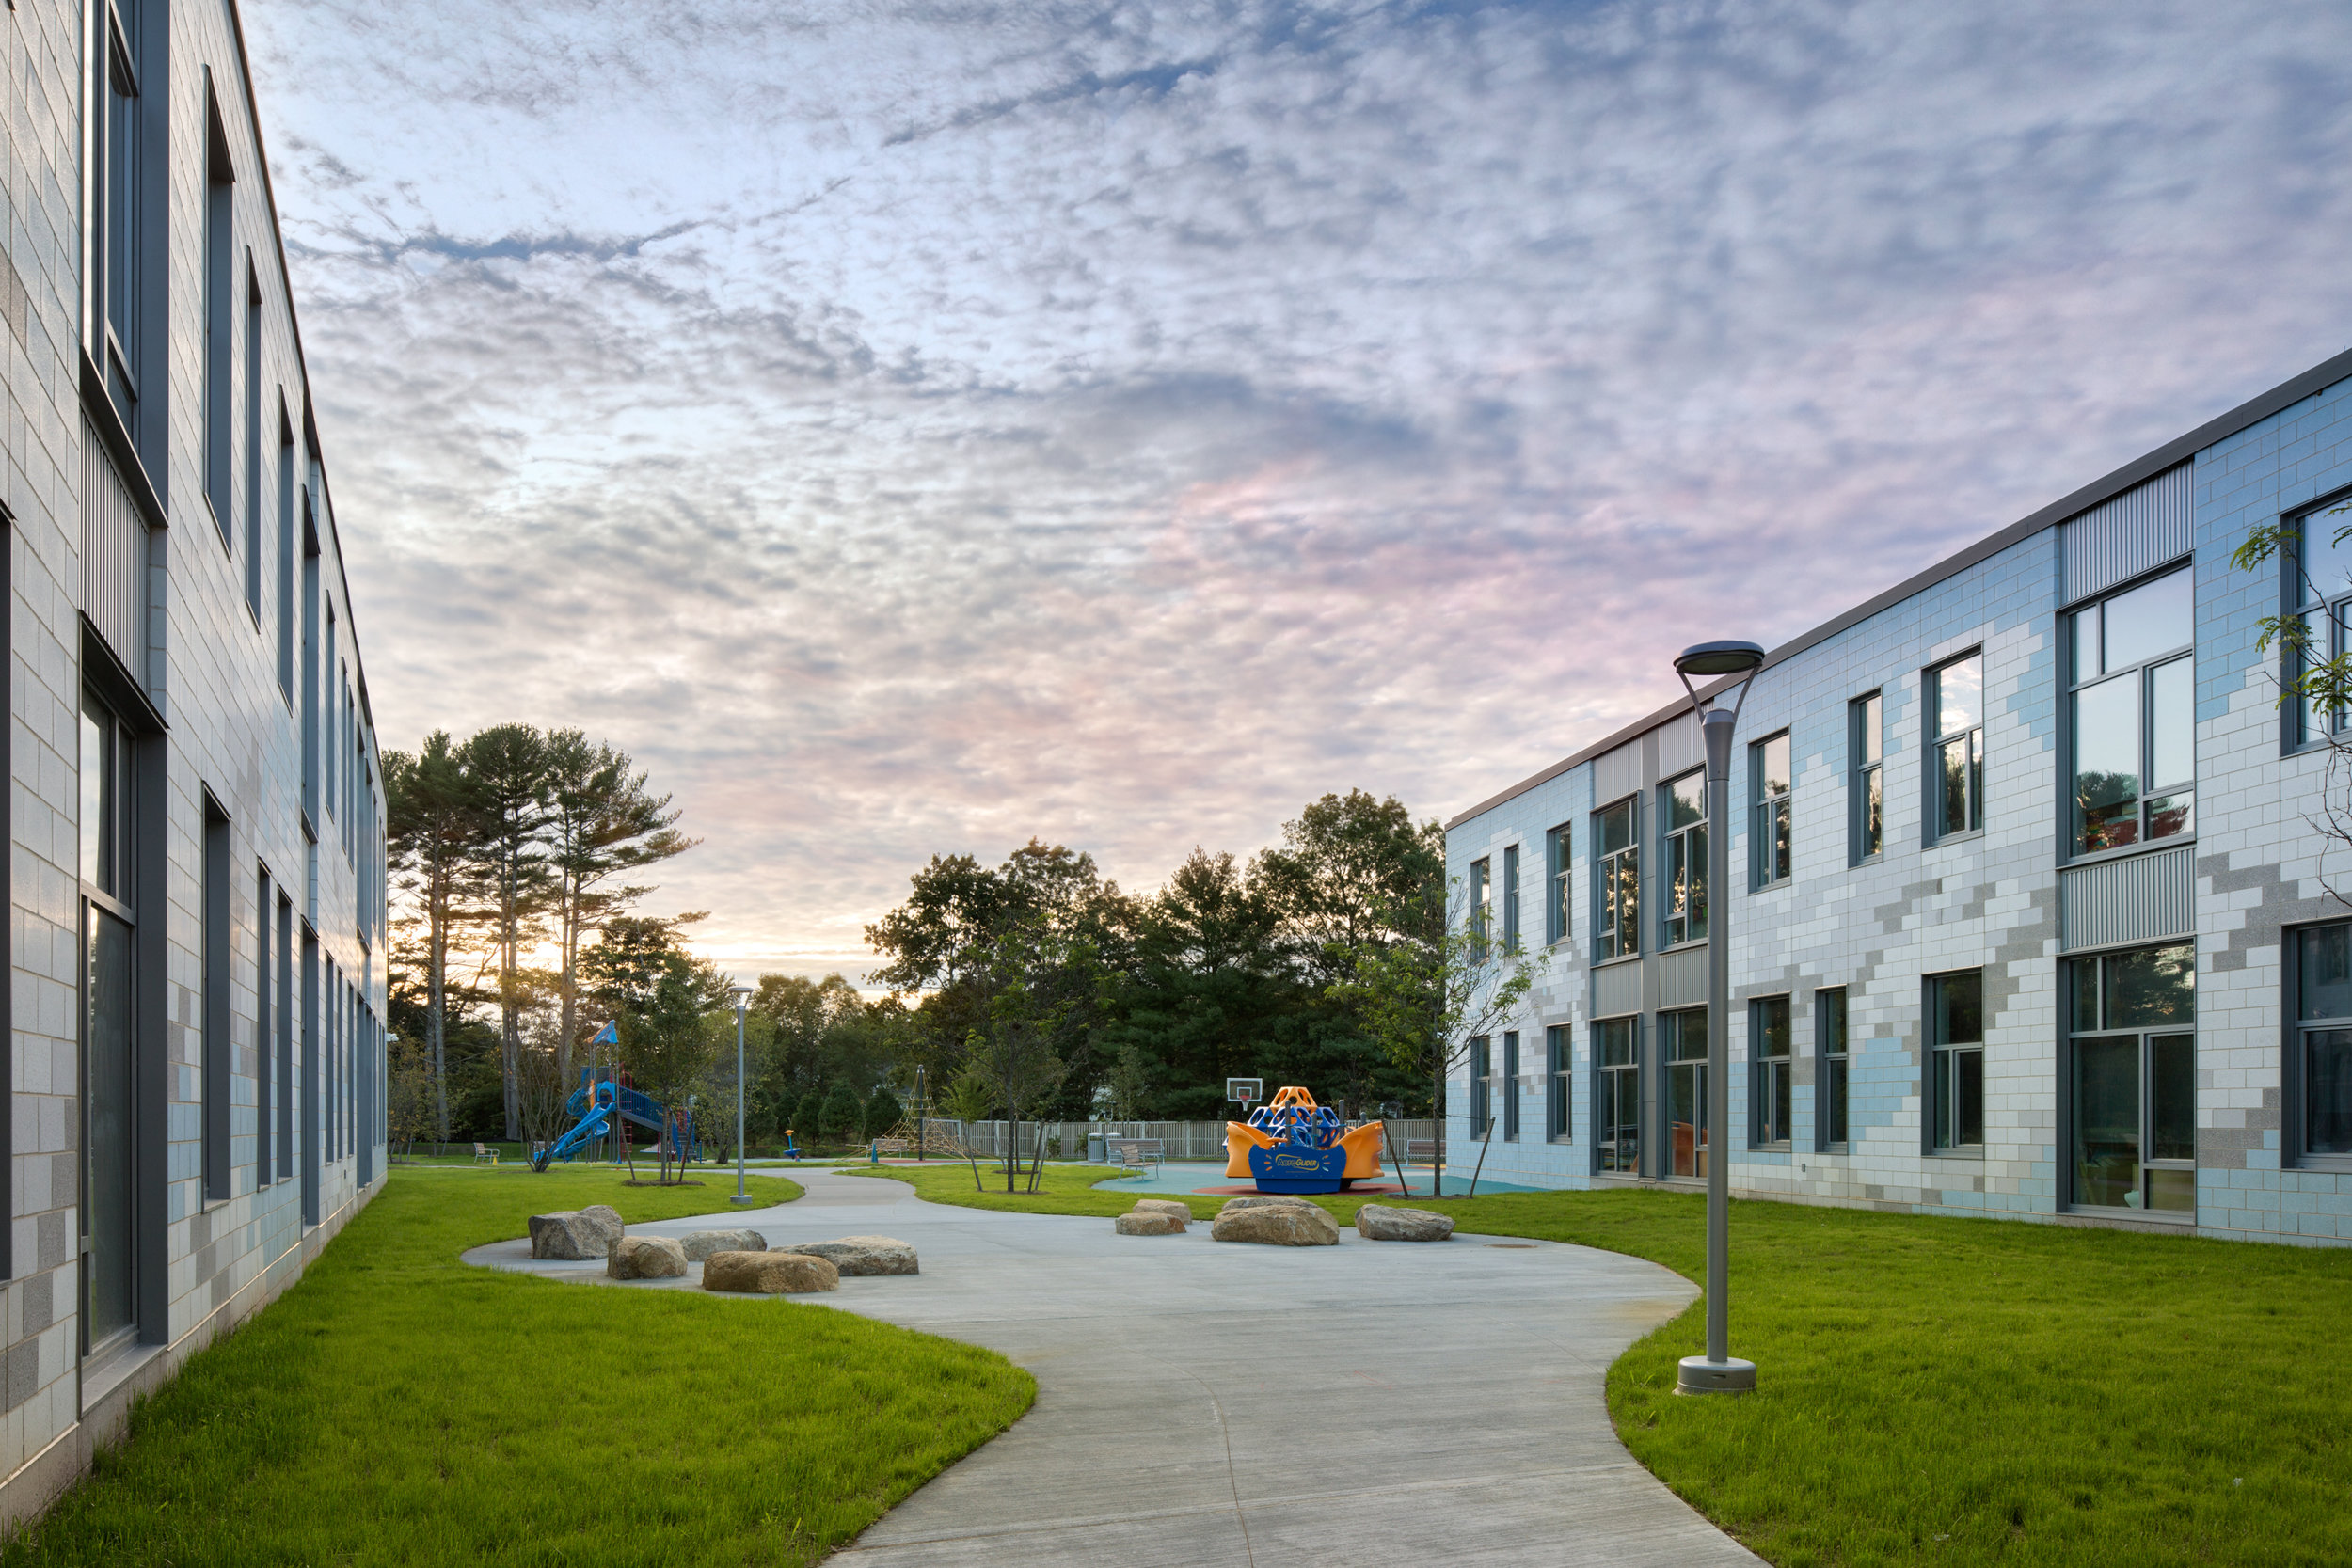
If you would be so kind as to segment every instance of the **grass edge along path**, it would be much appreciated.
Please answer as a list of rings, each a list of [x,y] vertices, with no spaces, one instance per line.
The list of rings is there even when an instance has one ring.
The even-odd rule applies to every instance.
[[[330,1243],[301,1281],[235,1332],[200,1352],[132,1415],[129,1433],[34,1527],[0,1549],[0,1564],[799,1564],[816,1561],[1029,1408],[1035,1382],[997,1354],[789,1298],[748,1299],[584,1286],[463,1265],[462,1249],[523,1234],[529,1213],[607,1201],[633,1224],[724,1209],[718,1187],[628,1188],[613,1170],[508,1170],[403,1171]],[[756,1189],[771,1204],[801,1196],[797,1183],[760,1176]]]
[[[2352,1560],[2352,1378],[2325,1348],[2352,1338],[2352,1252],[2015,1221],[1910,1215],[1754,1200],[1733,1204],[1731,1349],[1759,1363],[1759,1392],[1737,1399],[1676,1397],[1676,1362],[1705,1348],[1703,1300],[1629,1348],[1607,1376],[1611,1415],[1628,1449],[1676,1493],[1766,1560],[1786,1568],[1886,1563],[2342,1564]],[[1465,1232],[1572,1243],[1646,1259],[1704,1282],[1704,1200],[1693,1194],[1623,1190],[1508,1195],[1437,1203]],[[973,1193],[969,1168],[913,1173],[920,1196],[936,1202],[1046,1212],[1122,1213],[1139,1194],[1093,1188],[1105,1167],[1048,1166],[1043,1194]],[[1317,1199],[1345,1226],[1365,1198]],[[1184,1196],[1200,1217],[1214,1215],[1223,1197],[1155,1194]],[[908,1180],[905,1167],[857,1173]]]

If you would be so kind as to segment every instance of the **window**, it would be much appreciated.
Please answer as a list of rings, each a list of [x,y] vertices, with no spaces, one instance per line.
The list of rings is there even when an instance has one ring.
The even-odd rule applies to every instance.
[[[200,1043],[200,1149],[203,1196],[206,1202],[221,1201],[232,1196],[230,1155],[230,1080],[233,1063],[230,1040],[230,1019],[232,890],[230,883],[230,820],[208,789],[201,790],[203,814],[201,908],[202,911],[201,971],[203,988]]]
[[[261,379],[262,295],[248,251],[245,351],[245,504],[246,589],[248,610],[258,626],[262,612],[262,436]]]
[[[1502,1099],[1502,1135],[1506,1142],[1518,1141],[1519,1134],[1519,1102],[1518,1088],[1520,1036],[1517,1031],[1504,1033],[1502,1070],[1499,1085]]]
[[[1981,972],[1970,971],[1930,979],[1932,1048],[1930,1092],[1932,1108],[1933,1148],[1940,1150],[1980,1148],[1983,1141]]]
[[[1639,952],[1640,905],[1639,847],[1636,832],[1636,802],[1629,798],[1597,814],[1596,837],[1600,855],[1594,879],[1597,907],[1595,942],[1597,961],[1629,956]]]
[[[1664,909],[1661,936],[1665,946],[1705,939],[1708,920],[1706,794],[1703,771],[1694,771],[1661,786],[1661,810],[1664,841]]]
[[[1792,1095],[1791,1091],[1790,1000],[1786,996],[1755,1000],[1750,1006],[1752,1077],[1751,1141],[1757,1146],[1786,1146],[1791,1139]]]
[[[1707,1111],[1708,1068],[1708,1012],[1701,1008],[1660,1014],[1661,1058],[1663,1071],[1663,1113],[1672,1177],[1706,1177],[1710,1140]]]
[[[2347,517],[2339,514],[2345,502],[2339,499],[2296,519],[2298,533],[2287,596],[2314,635],[2310,657],[2322,660],[2341,656],[2352,648],[2352,638],[2347,638],[2347,621],[2352,621],[2352,536],[2339,542],[2337,533],[2347,527]],[[2298,744],[2317,741],[2346,729],[2352,714],[2324,712],[2311,704],[2302,704],[2296,716]]]
[[[1786,732],[1750,746],[1750,771],[1752,785],[1751,888],[1761,888],[1788,879],[1791,873],[1791,746],[1789,734]]]
[[[135,1177],[141,1124],[137,1088],[133,837],[132,741],[104,701],[86,691],[80,725],[80,909],[83,941],[83,1000],[81,1069],[82,1230],[86,1239],[82,1280],[86,1308],[82,1349],[87,1354],[135,1333],[139,1218]]]
[[[1492,1070],[1491,1045],[1489,1037],[1480,1036],[1471,1039],[1470,1137],[1483,1140],[1491,1125]]]
[[[276,1023],[278,1068],[277,1075],[278,1098],[278,1175],[282,1180],[294,1174],[294,1117],[295,1106],[294,909],[292,896],[281,889],[278,898],[277,939],[278,943]],[[437,1123],[437,1135],[446,1131],[445,1118]]]
[[[206,93],[207,197],[203,223],[205,365],[203,411],[205,494],[224,548],[232,550],[232,476],[233,386],[235,304],[233,196],[234,174],[226,137],[208,81]]]
[[[2185,568],[2076,611],[2073,618],[2074,853],[2090,853],[2185,833],[2193,827],[2194,733],[2192,575]]]
[[[272,1183],[276,1170],[273,1155],[274,1056],[272,969],[274,936],[272,928],[272,883],[266,866],[259,870],[255,929],[256,933],[254,1068],[256,1094],[256,1187],[264,1187]]]
[[[1594,1024],[1594,1057],[1598,1074],[1597,1147],[1599,1170],[1638,1175],[1640,1171],[1640,1079],[1637,1018],[1601,1021]]]
[[[2301,931],[2295,936],[2298,1066],[2300,1085],[2301,1153],[2328,1164],[2352,1160],[2352,924],[2338,924]]]
[[[336,673],[338,670],[338,621],[331,595],[323,599],[326,629],[326,656],[323,677],[325,683],[323,729],[325,775],[323,801],[329,817],[337,815],[342,726]]]
[[[1815,1017],[1820,1061],[1817,1071],[1816,1145],[1820,1151],[1843,1151],[1849,1145],[1848,1101],[1848,1072],[1849,1057],[1847,991],[1842,987],[1815,991]]]
[[[1931,724],[1935,736],[1930,772],[1932,796],[1930,816],[1931,841],[1982,828],[1983,687],[1981,654],[1973,654],[1930,672]]]
[[[1551,1141],[1564,1141],[1570,1138],[1568,1074],[1571,1070],[1569,1031],[1565,1026],[1551,1026],[1546,1030],[1546,1138]]]
[[[1851,820],[1850,858],[1855,864],[1881,855],[1884,843],[1883,741],[1882,695],[1874,691],[1849,704],[1850,727],[1849,752],[1852,764],[1849,790]]]
[[[292,710],[294,688],[295,612],[294,584],[295,580],[294,445],[291,426],[281,395],[279,403],[280,429],[278,483],[278,678],[283,699]]]
[[[95,246],[94,315],[102,341],[90,346],[103,372],[108,396],[124,423],[137,437],[137,380],[142,337],[142,263],[152,248],[143,233],[144,119],[140,83],[141,0],[119,0],[103,8],[94,95],[99,110],[96,169],[100,186],[94,206],[100,230]]]
[[[1492,895],[1489,862],[1482,859],[1472,863],[1470,869],[1470,931],[1473,962],[1485,962],[1492,928]]]
[[[1516,845],[1503,849],[1502,897],[1502,945],[1505,952],[1516,953],[1519,946],[1519,851]]]
[[[1568,922],[1571,846],[1570,828],[1564,824],[1548,832],[1546,836],[1547,879],[1546,938],[1548,944],[1565,941],[1569,934]]]
[[[2191,943],[2074,959],[2070,964],[2074,1202],[2082,1206],[2189,1213],[2195,1209],[2195,949]]]

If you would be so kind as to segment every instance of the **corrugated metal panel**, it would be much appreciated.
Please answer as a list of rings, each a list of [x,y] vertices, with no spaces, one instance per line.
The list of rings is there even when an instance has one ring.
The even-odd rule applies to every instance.
[[[1593,798],[1596,807],[1606,805],[1638,790],[1642,784],[1642,743],[1638,738],[1593,760]]]
[[[1708,1001],[1708,950],[1702,945],[1662,955],[1659,961],[1659,1006],[1661,1009],[1703,1005]]]
[[[135,678],[145,680],[144,591],[148,551],[148,529],[95,430],[85,418],[82,423],[84,464],[82,496],[82,610]]]
[[[2188,936],[2194,930],[2194,877],[2192,850],[2185,847],[2175,850],[2136,856],[2064,870],[2060,879],[2060,925],[2062,948],[2072,950]]]
[[[1657,733],[1659,740],[1659,776],[1662,781],[1704,764],[1705,745],[1698,715],[1690,713],[1660,728]]]
[[[1594,970],[1592,977],[1592,1013],[1595,1018],[1613,1017],[1640,1012],[1642,1004],[1641,963],[1637,961],[1613,965]]]
[[[2061,529],[2065,600],[2070,603],[2165,562],[2188,554],[2192,546],[2191,464],[2183,463],[2067,521]]]

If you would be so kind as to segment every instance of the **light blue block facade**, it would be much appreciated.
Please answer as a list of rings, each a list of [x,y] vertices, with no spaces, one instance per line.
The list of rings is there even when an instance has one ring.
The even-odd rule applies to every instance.
[[[2298,1069],[2306,1046],[2286,988],[2298,932],[2352,917],[2352,846],[2331,846],[2309,825],[2328,785],[2328,748],[2281,725],[2276,656],[2257,653],[2258,622],[2282,606],[2280,567],[2241,572],[2230,558],[2249,531],[2352,492],[2352,354],[2331,359],[1772,654],[1748,692],[1734,761],[1731,885],[1712,895],[1732,944],[1730,1126],[1721,1135],[1736,1194],[1897,1210],[2171,1227],[2207,1235],[2331,1243],[2352,1237],[2352,1158],[2315,1148]],[[1523,870],[1518,925],[1544,969],[1519,1017],[1522,1078],[1488,1084],[1498,1108],[1483,1159],[1490,1178],[1562,1189],[1630,1181],[1704,1184],[1673,1167],[1697,1136],[1671,1120],[1659,1050],[1661,1014],[1703,1002],[1704,942],[1662,950],[1661,785],[1700,764],[1695,721],[1686,705],[1662,710],[1450,821],[1449,873],[1460,882],[1516,845]],[[2192,831],[2086,855],[2074,844],[2072,670],[2074,612],[2106,594],[2185,568],[2194,581],[2195,814]],[[2101,1180],[2078,1141],[2069,987],[2080,962],[2187,942],[2195,950],[2194,1173],[2131,1188],[2129,1207],[2083,1201]],[[1984,660],[1982,830],[1940,837],[1929,830],[1934,800],[1927,685],[1935,667],[1973,651]],[[1930,977],[1974,973],[1982,995],[1981,1142],[1936,1148]],[[1644,954],[1604,964],[1596,955],[1595,811],[1630,797],[1639,806]],[[1639,1172],[1603,1170],[1596,1023],[1634,1019],[1642,1055]],[[1786,730],[1792,767],[1790,876],[1752,889],[1749,744]],[[1790,1117],[1785,1141],[1758,1142],[1751,1005],[1784,996],[1792,1026]],[[1853,863],[1851,704],[1875,691],[1883,704],[1883,850]],[[1847,996],[1847,1139],[1832,1147],[1820,1122],[1826,1071],[1815,1049],[1828,988]],[[1546,944],[1545,845],[1562,828],[1572,842],[1565,940]],[[1472,1158],[1468,1051],[1449,1077],[1448,1134],[1457,1171]],[[1549,1135],[1544,1041],[1565,1030],[1565,1130]],[[1502,1096],[1519,1096],[1518,1137],[1504,1138]],[[2144,1107],[2160,1103],[2153,1064],[2138,1086]],[[2152,1118],[2144,1151],[2162,1165]]]

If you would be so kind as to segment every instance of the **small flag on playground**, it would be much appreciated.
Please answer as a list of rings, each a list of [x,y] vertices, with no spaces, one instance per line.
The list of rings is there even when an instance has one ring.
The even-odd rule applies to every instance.
[[[609,1021],[592,1038],[588,1043],[592,1046],[610,1044],[614,1045],[618,1043],[616,1024]]]

